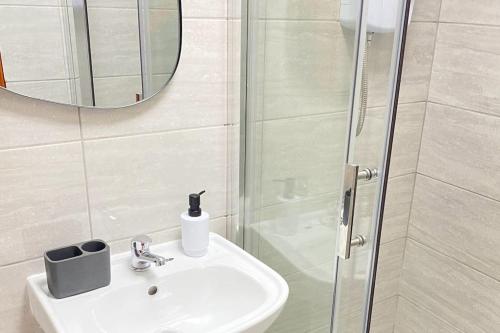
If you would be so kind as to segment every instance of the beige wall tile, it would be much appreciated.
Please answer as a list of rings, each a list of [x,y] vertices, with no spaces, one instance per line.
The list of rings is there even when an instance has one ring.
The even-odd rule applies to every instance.
[[[397,296],[389,298],[389,299],[374,303],[372,315],[372,319],[370,329],[370,333],[392,333],[397,304]],[[342,314],[337,327],[341,328],[340,332],[345,333],[357,333],[363,331],[364,321],[361,309],[352,313]],[[326,333],[330,332],[330,326],[326,330],[317,332]]]
[[[207,193],[204,198],[203,208],[214,218],[224,216],[226,211],[226,127],[212,128],[120,138],[88,141],[85,145],[90,205],[94,235],[109,240],[118,239],[178,226],[180,222],[179,215],[186,210],[188,194],[205,189]]]
[[[80,133],[78,115],[78,111],[76,107],[63,106],[21,97],[6,91],[0,89],[0,96],[1,100],[0,109],[0,147],[12,147],[75,140],[80,139]]]
[[[400,279],[403,263],[404,251],[406,243],[406,239],[402,238],[382,245],[380,247],[378,268],[377,269],[377,275],[375,293],[375,299],[381,301],[398,295]]]
[[[342,310],[339,312],[348,314],[359,313],[364,308],[366,280],[368,276],[366,269],[370,257],[369,248],[356,248],[352,254],[351,259],[343,265],[341,288],[339,296],[342,303]],[[397,295],[399,283],[402,267],[405,243],[405,239],[399,239],[392,242],[383,244],[380,247],[377,275],[376,287],[374,297],[374,303],[381,302]]]
[[[168,229],[147,234],[153,239],[153,245],[165,242],[181,239],[181,227],[175,227],[177,228]],[[133,237],[130,237],[125,239],[112,241],[109,244],[111,248],[112,254],[116,254],[129,251],[130,249],[130,244]],[[218,234],[226,238],[226,216],[221,218],[217,218],[210,221],[210,231]]]
[[[414,10],[413,12],[412,21],[428,21],[437,22],[439,18],[441,2],[443,0],[413,0],[414,4]]]
[[[155,97],[136,106],[109,110],[102,110],[81,109],[83,135],[87,138],[105,137],[174,129],[191,128],[224,124],[227,120],[226,113],[226,61],[227,57],[226,38],[226,22],[222,20],[193,20],[184,20],[183,33],[183,47],[179,67],[170,84]]]
[[[265,1],[267,4],[267,13],[266,17],[269,19],[290,19],[288,20],[304,19],[315,20],[313,19],[332,20],[339,20],[340,4],[340,0],[272,0],[270,1]]]
[[[408,31],[403,70],[399,100],[400,103],[421,102],[426,101],[431,73],[433,50],[437,26],[437,23],[419,22],[412,22],[409,27]],[[387,34],[375,34],[371,43],[367,50],[368,64],[368,107],[379,107],[388,105],[388,100],[390,85],[390,73],[394,42],[394,34],[391,33]]]
[[[279,203],[285,191],[285,185],[281,180],[288,178],[295,179],[295,191],[297,196],[306,197],[339,191],[344,161],[343,157],[345,144],[346,114],[335,114],[331,115],[312,117],[304,117],[265,121],[263,126],[262,165],[262,201],[264,206]]]
[[[387,243],[406,236],[413,191],[414,177],[413,173],[408,175],[394,177],[389,179],[388,188],[384,213],[384,219],[381,240],[382,243]],[[376,205],[378,186],[378,182],[371,182],[367,184],[360,182],[358,186],[355,215],[354,228],[354,234],[370,235],[371,231],[374,212]]]
[[[500,259],[495,251],[491,250],[497,247],[497,242],[500,237],[500,227],[498,220],[500,209],[500,202],[489,199],[484,197],[423,176],[417,176],[413,206],[409,229],[409,236],[414,239],[435,249],[467,265],[496,279],[500,280]]]
[[[433,102],[465,108],[481,112],[500,115],[500,93],[497,88],[500,83],[500,44],[496,42],[500,31],[500,27],[451,24],[442,23],[439,27],[437,39],[432,78],[429,96],[429,100]]]
[[[397,122],[395,132],[394,143],[391,155],[391,168],[390,173],[391,177],[409,174],[416,171],[425,110],[425,103],[413,103],[409,104],[400,104],[398,107]],[[354,159],[361,169],[366,168],[374,168],[379,167],[382,163],[388,109],[384,107],[378,108],[368,108],[366,115],[362,132],[356,139],[354,146]]]
[[[500,199],[500,179],[493,176],[496,170],[500,170],[500,155],[492,153],[498,151],[500,136],[498,129],[500,125],[500,118],[496,117],[434,104],[430,103],[428,107],[424,128],[418,171],[429,176],[481,194],[496,199]]]
[[[0,289],[0,297],[2,301],[0,304],[0,329],[2,333],[33,333],[38,332],[33,318],[30,313],[27,305],[26,278],[33,274],[39,273],[43,271],[43,260],[39,259],[9,266],[0,267],[0,284],[3,286]]]
[[[352,67],[352,54],[353,36],[344,33],[339,22],[317,21],[265,21],[265,65],[263,74],[264,119],[271,119],[303,115],[308,115],[346,111],[349,104],[349,91],[351,87]]]
[[[414,22],[410,24],[408,31],[405,53],[403,72],[401,82],[401,89],[399,99],[399,103],[418,102],[427,100],[431,75],[435,41],[437,30],[437,23]]]
[[[0,5],[11,5],[36,6],[57,6],[61,4],[61,0],[0,0]]]
[[[227,4],[228,0],[182,0],[182,5],[183,17],[190,18],[195,18],[193,17],[202,18],[222,18],[226,17],[227,13]]]
[[[141,76],[137,75],[132,75],[130,76],[122,76],[112,77],[94,78],[93,82],[94,86],[94,91],[96,104],[100,107],[112,107],[136,104],[136,94],[142,94],[142,85]]]
[[[29,309],[28,305],[25,306],[5,311],[0,311],[0,331],[3,333],[44,333],[38,325],[36,321],[32,315]]]
[[[69,73],[66,64],[64,45],[62,35],[63,30],[62,11],[59,7],[17,6],[2,6],[0,13],[0,20],[2,24],[0,35],[2,42],[2,58],[6,81],[19,81],[61,79],[68,79]]]
[[[117,8],[137,8],[137,0],[87,0],[87,6],[90,8],[94,7]],[[149,0],[148,2],[149,8],[174,9],[178,9],[178,0]],[[183,4],[191,5],[191,1],[182,0]],[[62,1],[60,0],[52,0],[55,1]],[[23,0],[26,1],[30,0]],[[5,0],[3,1],[9,1]],[[50,1],[46,0],[44,1]]]
[[[151,70],[153,74],[162,74],[171,73],[175,71],[179,55],[181,51],[179,48],[181,45],[180,37],[179,14],[176,10],[150,9],[149,12],[149,27],[150,33],[149,35],[151,48],[150,52]]]
[[[326,269],[322,271],[316,270],[317,280],[330,280],[333,267],[333,255],[335,251],[335,242],[330,241],[336,239],[338,192],[310,198],[299,199],[266,207],[254,213],[258,218],[258,222],[250,225],[245,236],[246,240],[251,240],[257,250],[258,257],[284,277],[301,272],[306,274],[311,269],[322,266]]]
[[[415,303],[421,304],[430,311],[457,328],[465,332],[495,332],[500,325],[500,314],[498,310],[500,306],[500,282],[453,260],[410,239],[406,247],[405,260],[400,291],[402,296]]]
[[[138,12],[137,8],[88,8],[89,31],[91,50],[93,76],[98,77],[129,75],[136,75],[141,73],[140,60],[140,47],[138,23]]]
[[[435,333],[459,333],[462,332],[437,317],[431,312],[409,301],[403,297],[399,297],[397,312],[397,317],[394,329],[394,333],[420,333],[424,332]]]
[[[426,106],[426,103],[413,103],[411,104],[400,104],[398,107],[397,119],[391,156],[391,164],[390,175],[393,176],[406,174],[416,172],[417,168],[418,158],[419,153]]]
[[[48,81],[34,81],[12,82],[8,84],[8,90],[22,95],[54,102],[68,104],[74,104],[71,96],[70,80],[50,80]],[[76,109],[72,111],[75,112]]]
[[[395,296],[380,302],[374,303],[371,324],[370,329],[370,333],[388,333],[393,331],[394,324],[397,307],[398,298]],[[361,323],[362,321],[361,317],[360,319]]]
[[[495,0],[442,0],[442,4],[440,21],[445,22],[452,22],[463,23],[500,25],[500,3]]]
[[[381,242],[384,243],[400,238],[406,237],[408,222],[410,214],[410,210],[412,203],[415,178],[414,174],[404,176],[389,178],[384,213],[383,227],[382,231]]]
[[[3,194],[0,198],[1,214],[0,235],[0,245],[7,249],[13,249],[0,254],[0,265],[7,264],[41,256],[45,250],[65,244],[72,243],[90,238],[89,221],[88,217],[82,155],[80,143],[71,143],[58,145],[0,151],[0,184],[2,184]]]

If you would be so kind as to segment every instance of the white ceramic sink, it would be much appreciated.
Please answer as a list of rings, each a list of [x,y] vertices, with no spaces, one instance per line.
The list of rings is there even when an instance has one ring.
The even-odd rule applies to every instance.
[[[45,273],[28,277],[28,289],[31,311],[45,333],[198,333],[264,332],[278,316],[288,297],[288,287],[284,279],[271,269],[232,243],[217,235],[211,233],[209,254],[201,258],[190,258],[183,254],[178,241],[151,246],[151,251],[156,254],[176,258],[165,266],[152,268],[146,272],[135,272],[129,269],[129,252],[111,256],[112,281],[110,286],[64,299],[55,299],[49,293]],[[148,295],[151,287],[157,287],[156,295]]]

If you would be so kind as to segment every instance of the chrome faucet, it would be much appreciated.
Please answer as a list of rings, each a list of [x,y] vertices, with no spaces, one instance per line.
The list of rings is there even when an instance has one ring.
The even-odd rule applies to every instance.
[[[149,250],[150,244],[152,243],[152,239],[145,235],[141,235],[133,238],[131,242],[131,269],[135,271],[146,271],[151,267],[151,263],[153,263],[157,266],[162,266],[166,264],[166,262],[173,260],[173,258],[165,258],[161,256],[153,254]]]

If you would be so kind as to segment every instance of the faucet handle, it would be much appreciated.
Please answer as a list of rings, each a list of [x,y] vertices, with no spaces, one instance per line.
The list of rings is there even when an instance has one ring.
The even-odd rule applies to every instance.
[[[131,240],[131,246],[132,250],[140,252],[148,251],[149,247],[152,242],[152,240],[149,236],[145,235],[138,235]]]

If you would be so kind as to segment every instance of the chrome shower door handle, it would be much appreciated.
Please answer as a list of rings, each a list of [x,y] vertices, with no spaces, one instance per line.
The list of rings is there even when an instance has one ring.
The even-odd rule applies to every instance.
[[[356,197],[357,187],[357,181],[359,177],[359,166],[347,164],[345,168],[342,203],[340,216],[338,244],[337,255],[343,259],[349,259],[351,254],[351,246],[363,246],[365,241],[364,237],[358,236],[352,239],[352,232],[354,217]]]

